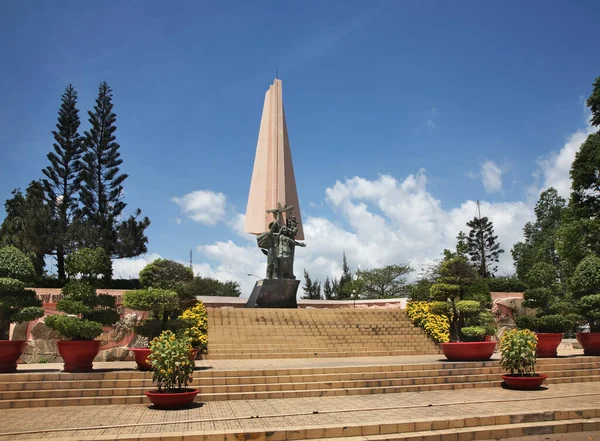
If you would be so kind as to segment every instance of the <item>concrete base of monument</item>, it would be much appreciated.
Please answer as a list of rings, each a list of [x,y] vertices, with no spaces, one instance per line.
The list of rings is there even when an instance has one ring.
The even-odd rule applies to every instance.
[[[248,308],[298,308],[296,296],[300,281],[292,279],[262,279],[256,283],[245,307]]]

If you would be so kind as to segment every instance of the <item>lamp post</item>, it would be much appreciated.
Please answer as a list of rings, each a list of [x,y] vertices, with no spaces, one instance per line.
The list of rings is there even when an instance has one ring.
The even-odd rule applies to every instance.
[[[354,303],[353,309],[357,308],[356,307],[356,290],[353,290],[352,293],[352,295]]]
[[[255,274],[251,273],[247,273],[247,276],[251,276],[255,277],[260,280],[262,280],[262,278]]]

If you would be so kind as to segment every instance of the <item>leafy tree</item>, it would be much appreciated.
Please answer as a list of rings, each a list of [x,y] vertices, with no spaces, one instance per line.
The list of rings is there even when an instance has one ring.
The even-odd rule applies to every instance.
[[[570,286],[576,299],[579,312],[589,324],[591,332],[600,332],[600,257],[592,255],[582,260],[577,267],[573,276],[570,282]]]
[[[466,258],[468,256],[469,250],[468,238],[463,231],[460,231],[456,238],[457,240],[456,250],[456,254],[458,257],[462,257]]]
[[[9,278],[24,282],[31,282],[35,276],[35,270],[29,258],[21,251],[15,247],[11,246],[0,247],[0,278]]]
[[[536,217],[535,222],[528,222],[523,229],[524,241],[516,243],[511,251],[517,274],[522,281],[536,262],[543,262],[553,265],[559,272],[559,277],[564,280],[564,265],[558,253],[558,230],[561,224],[566,208],[566,201],[560,197],[555,189],[551,187],[541,193],[534,210]]]
[[[413,283],[408,286],[408,299],[413,302],[424,301],[431,301],[430,293],[430,289],[434,282],[426,278],[420,278]]]
[[[468,252],[471,262],[477,267],[479,275],[483,277],[491,277],[497,272],[497,266],[493,266],[499,261],[499,255],[504,251],[497,242],[498,236],[494,235],[493,223],[486,217],[482,217],[480,214],[471,221],[467,222],[467,226],[471,228],[467,240],[468,248]]]
[[[176,291],[180,291],[186,283],[191,282],[194,278],[193,271],[188,267],[172,260],[164,259],[156,259],[139,272],[139,280],[142,287],[147,288],[149,287]]]
[[[79,111],[77,107],[77,93],[70,83],[61,97],[62,103],[58,113],[58,121],[56,125],[57,130],[52,131],[55,141],[53,145],[54,151],[47,154],[50,164],[42,171],[46,178],[42,180],[47,201],[52,209],[53,216],[55,221],[53,251],[57,260],[58,279],[65,280],[66,276],[64,263],[65,255],[70,249],[70,228],[74,212],[77,207],[77,195],[79,184],[78,179],[78,165],[81,157],[82,139],[78,131],[80,124]]]
[[[412,271],[409,265],[386,265],[385,267],[368,270],[359,270],[357,273],[357,278],[362,284],[363,288],[361,293],[361,297],[372,299],[398,297],[406,295],[407,291],[405,276]]]
[[[303,287],[304,295],[301,299],[321,300],[321,283],[317,280],[313,281],[310,276],[308,271],[304,268],[304,280],[305,282]]]
[[[344,251],[343,256],[343,264],[342,268],[343,272],[339,280],[339,284],[337,292],[337,298],[340,300],[344,299],[348,299],[351,297],[352,293],[350,289],[348,289],[348,285],[352,282],[353,278],[352,277],[352,273],[348,264],[346,256]]]
[[[235,297],[239,297],[241,294],[240,286],[238,282],[230,281],[222,282],[216,279],[210,278],[196,277],[192,280],[184,285],[184,291],[187,295],[195,297],[198,296],[214,296]]]
[[[335,294],[334,293],[332,285],[329,277],[327,276],[325,280],[323,288],[323,292],[325,300],[330,300],[334,299]]]
[[[42,185],[39,181],[31,181],[24,195],[18,188],[12,192],[13,197],[5,202],[6,216],[0,228],[0,245],[9,245],[14,246],[23,252],[32,260],[37,275],[42,276],[44,272],[45,256],[51,252],[53,237],[53,226],[51,209],[45,201]]]
[[[600,77],[597,77],[593,85],[594,87],[592,93],[586,102],[586,105],[590,108],[592,115],[590,122],[592,126],[600,127]]]
[[[99,276],[103,276],[104,280],[110,280],[112,273],[112,261],[106,252],[101,248],[89,249],[91,248],[82,248],[68,255],[65,259],[65,270],[71,276],[80,276],[83,281],[94,287],[97,285]]]
[[[76,235],[80,245],[91,247],[101,246],[113,257],[120,258],[133,257],[146,252],[147,238],[143,233],[150,223],[149,218],[145,217],[140,221],[137,220],[141,213],[139,209],[126,220],[120,221],[126,203],[122,201],[124,192],[123,183],[129,175],[120,173],[119,166],[123,163],[119,151],[120,145],[116,142],[115,131],[116,116],[113,112],[112,89],[104,81],[100,85],[94,111],[88,112],[91,129],[84,133],[83,152],[80,164],[80,177],[81,182],[80,197],[81,206],[77,214]]]
[[[491,335],[494,331],[489,311],[486,307],[491,301],[489,290],[485,293],[485,299],[478,290],[470,289],[477,284],[479,277],[477,271],[468,262],[465,258],[453,257],[443,261],[439,270],[440,275],[435,284],[431,285],[430,294],[434,301],[431,311],[436,314],[446,315],[450,324],[450,341],[471,341],[483,340],[486,335]]]

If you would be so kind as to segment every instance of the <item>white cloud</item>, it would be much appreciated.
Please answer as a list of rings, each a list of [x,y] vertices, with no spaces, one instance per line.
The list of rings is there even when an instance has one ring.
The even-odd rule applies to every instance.
[[[553,152],[547,156],[538,159],[538,165],[539,169],[534,172],[533,176],[535,182],[529,188],[530,198],[537,199],[541,192],[550,187],[554,187],[562,197],[569,199],[571,183],[569,174],[571,166],[576,154],[581,146],[588,136],[594,132],[589,123],[585,129],[581,129],[570,135],[567,139],[563,147],[557,152]],[[587,118],[589,121],[589,114]]]
[[[113,278],[118,279],[130,279],[139,277],[139,272],[148,264],[161,257],[159,254],[151,253],[133,258],[123,259],[113,259]]]
[[[189,193],[181,197],[174,197],[172,200],[180,206],[183,212],[193,220],[200,223],[211,226],[215,225],[225,218],[226,196],[222,193],[218,193],[208,190],[198,190]]]
[[[481,176],[482,182],[487,193],[494,193],[502,191],[502,171],[498,165],[494,162],[490,160],[483,161],[481,168]]]

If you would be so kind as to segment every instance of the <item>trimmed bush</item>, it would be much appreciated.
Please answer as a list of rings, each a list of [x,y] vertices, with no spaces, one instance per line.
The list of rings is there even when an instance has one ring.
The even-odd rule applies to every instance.
[[[15,247],[12,246],[0,247],[0,277],[16,279],[25,282],[29,282],[35,279],[35,272],[34,267],[30,259],[25,254]]]

